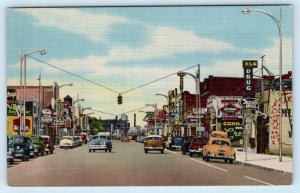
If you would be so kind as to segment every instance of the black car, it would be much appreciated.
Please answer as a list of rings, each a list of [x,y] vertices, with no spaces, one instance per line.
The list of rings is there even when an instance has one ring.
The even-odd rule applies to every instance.
[[[8,136],[7,137],[7,162],[12,165],[13,163],[14,165],[14,156],[13,158],[14,154],[14,149],[12,145],[12,138]]]
[[[23,161],[28,161],[30,156],[31,149],[33,149],[32,143],[30,138],[26,136],[22,135],[13,135],[12,137],[11,135],[12,141],[12,147],[14,150],[14,152],[13,157],[16,159],[20,159]]]
[[[176,137],[172,137],[171,142],[170,144],[169,142],[169,148],[170,150],[174,150],[178,149],[178,151],[181,147],[183,142],[183,137],[175,136]]]
[[[187,153],[189,153],[189,147],[193,138],[193,136],[185,136],[187,137],[183,137],[183,140],[181,148],[182,154],[185,155]]]

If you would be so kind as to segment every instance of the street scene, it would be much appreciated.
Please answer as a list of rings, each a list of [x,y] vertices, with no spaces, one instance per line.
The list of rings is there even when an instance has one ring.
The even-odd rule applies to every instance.
[[[292,6],[286,5],[240,6],[180,6],[118,7],[68,7],[6,8],[7,39],[7,186],[20,187],[139,186],[258,186],[291,185],[293,181],[293,106],[292,81],[293,77],[292,60]]]

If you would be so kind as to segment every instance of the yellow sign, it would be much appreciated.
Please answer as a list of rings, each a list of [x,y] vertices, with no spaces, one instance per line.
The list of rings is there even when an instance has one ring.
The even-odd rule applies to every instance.
[[[10,135],[17,135],[20,127],[20,118],[17,116],[7,116],[7,134]],[[25,131],[25,135],[32,135],[32,116],[26,116],[26,121],[25,119],[26,124]],[[23,133],[23,129],[21,132]]]

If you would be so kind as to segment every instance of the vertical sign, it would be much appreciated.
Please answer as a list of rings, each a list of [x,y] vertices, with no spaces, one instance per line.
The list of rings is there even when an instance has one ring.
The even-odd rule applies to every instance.
[[[180,93],[184,92],[183,91],[183,82],[184,84],[183,78],[186,74],[184,72],[180,72],[176,74],[180,77],[180,87],[179,85]]]
[[[252,97],[253,95],[253,82],[252,84],[253,80],[253,68],[257,68],[258,65],[257,60],[243,60],[244,75],[245,81],[245,86],[247,94],[248,97]]]
[[[184,111],[183,100],[180,100],[179,103],[179,119],[180,123],[182,123],[184,119]]]
[[[63,107],[62,106],[62,100],[61,99],[57,99],[57,120],[60,121],[62,120]]]

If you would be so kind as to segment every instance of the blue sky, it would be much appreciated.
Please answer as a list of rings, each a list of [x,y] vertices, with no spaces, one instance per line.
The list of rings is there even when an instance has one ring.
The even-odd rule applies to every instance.
[[[104,85],[118,92],[122,92],[177,71],[196,65],[201,63],[201,77],[205,79],[208,75],[243,77],[242,60],[249,59],[259,60],[260,56],[265,55],[266,65],[274,74],[278,74],[278,56],[279,38],[277,26],[271,18],[260,13],[254,12],[248,15],[242,14],[242,10],[246,6],[174,6],[172,7],[101,7],[69,8],[37,8],[33,9],[17,8],[6,10],[7,32],[7,85],[19,85],[19,50],[29,51],[44,48],[48,54],[41,56],[37,54],[32,56],[59,67]],[[157,103],[161,106],[166,103],[165,98],[156,96],[156,93],[167,94],[168,90],[179,87],[179,78],[174,76],[123,95],[124,105],[117,105],[117,94],[72,76],[29,58],[27,62],[28,68],[28,85],[39,85],[36,79],[40,67],[42,72],[42,85],[52,85],[52,81],[56,81],[61,85],[70,82],[74,83],[74,87],[62,87],[61,96],[68,94],[73,97],[78,96],[87,100],[81,105],[108,112],[118,114],[143,106],[147,103]],[[283,73],[292,69],[292,6],[283,6]],[[262,9],[279,18],[279,6],[250,6],[253,8]],[[189,77],[185,78],[185,89],[195,93],[195,82]],[[196,67],[187,71],[195,75]],[[138,119],[142,119],[144,114],[138,113]],[[102,114],[96,114],[104,118],[112,118]],[[129,115],[131,122],[133,116]],[[138,124],[144,124],[140,120]]]

